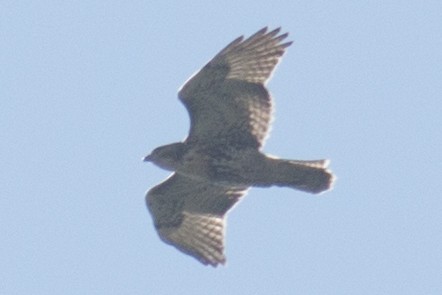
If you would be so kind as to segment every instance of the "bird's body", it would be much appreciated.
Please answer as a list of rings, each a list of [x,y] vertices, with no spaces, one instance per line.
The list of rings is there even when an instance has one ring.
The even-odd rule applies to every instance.
[[[281,43],[287,34],[278,35],[279,29],[268,32],[266,27],[244,41],[241,36],[226,47],[195,75],[189,79],[179,91],[179,96],[190,114],[191,124],[189,135],[184,142],[178,142],[157,148],[144,159],[166,170],[175,171],[172,176],[149,191],[146,197],[147,205],[151,213],[160,236],[163,240],[204,263],[214,266],[225,261],[223,250],[224,246],[224,226],[225,214],[251,186],[265,187],[274,186],[285,186],[312,193],[317,193],[330,189],[334,176],[326,169],[329,161],[321,160],[311,161],[285,160],[265,155],[260,150],[268,134],[272,111],[272,101],[265,85],[278,61],[291,42]]]
[[[287,186],[308,192],[317,193],[327,189],[329,174],[323,172],[323,168],[329,163],[325,160],[307,161],[276,159],[278,158],[268,156],[253,148],[241,148],[220,145],[214,146],[197,145],[188,147],[186,143],[174,143],[174,144],[163,146],[159,148],[162,152],[157,161],[150,158],[148,160],[153,162],[164,169],[173,171],[184,176],[198,180],[205,180],[218,185],[253,186],[261,187],[276,186]],[[172,158],[164,154],[165,151],[171,151]],[[151,154],[155,155],[155,151]]]

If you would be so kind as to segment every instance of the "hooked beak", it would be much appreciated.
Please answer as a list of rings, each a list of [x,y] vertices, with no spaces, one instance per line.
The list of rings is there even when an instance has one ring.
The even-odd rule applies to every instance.
[[[150,162],[152,159],[151,155],[148,155],[144,157],[143,160],[145,162]]]

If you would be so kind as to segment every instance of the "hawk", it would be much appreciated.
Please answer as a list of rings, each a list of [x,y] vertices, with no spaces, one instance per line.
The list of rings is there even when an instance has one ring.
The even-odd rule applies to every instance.
[[[162,168],[174,172],[165,181],[149,190],[146,196],[146,204],[152,216],[154,225],[161,239],[181,251],[192,256],[204,264],[214,266],[225,263],[224,246],[225,216],[227,212],[243,197],[251,186],[262,187],[279,186],[292,188],[311,193],[319,193],[331,188],[334,178],[333,174],[327,170],[328,160],[303,161],[299,160],[286,160],[266,155],[260,151],[268,133],[272,116],[272,99],[265,86],[279,60],[292,42],[284,42],[289,33],[280,34],[280,28],[270,31],[263,28],[244,41],[242,36],[236,39],[219,52],[214,58],[184,84],[179,91],[179,98],[186,108],[190,116],[191,125],[188,137],[182,142],[174,143],[156,148],[143,160],[151,162]]]

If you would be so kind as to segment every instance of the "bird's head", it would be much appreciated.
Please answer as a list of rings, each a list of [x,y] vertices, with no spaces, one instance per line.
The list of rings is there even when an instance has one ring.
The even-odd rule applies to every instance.
[[[153,150],[150,154],[143,158],[143,161],[151,162],[160,167],[166,170],[175,171],[179,165],[183,156],[185,152],[185,144],[181,142],[179,143],[175,143],[159,147]]]

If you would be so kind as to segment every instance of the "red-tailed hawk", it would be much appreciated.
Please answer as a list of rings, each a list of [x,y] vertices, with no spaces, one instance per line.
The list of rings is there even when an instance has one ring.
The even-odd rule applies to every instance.
[[[159,236],[165,242],[194,257],[204,264],[215,266],[226,261],[223,251],[224,245],[225,215],[247,191],[252,186],[264,187],[279,186],[289,187],[311,193],[319,193],[331,187],[334,177],[327,169],[328,161],[324,160],[308,161],[278,159],[264,154],[260,151],[269,130],[272,111],[272,101],[265,84],[285,50],[293,42],[283,42],[288,34],[279,34],[280,28],[269,32],[264,28],[245,40],[241,37],[237,38],[220,52],[196,74],[189,79],[179,91],[179,98],[188,110],[192,122],[189,134],[185,141],[159,147],[143,159],[152,162],[162,168],[174,172],[168,179],[153,188],[147,193],[146,202]]]

